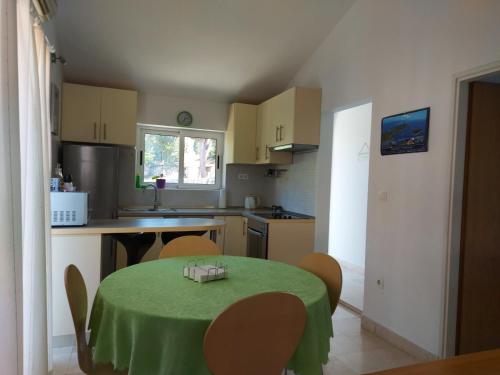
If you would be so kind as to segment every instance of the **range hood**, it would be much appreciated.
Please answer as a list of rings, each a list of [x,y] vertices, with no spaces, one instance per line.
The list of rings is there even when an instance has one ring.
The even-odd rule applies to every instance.
[[[307,151],[316,150],[320,147],[318,145],[304,144],[285,144],[287,145],[282,145],[276,146],[272,148],[272,151],[287,152],[296,152]]]

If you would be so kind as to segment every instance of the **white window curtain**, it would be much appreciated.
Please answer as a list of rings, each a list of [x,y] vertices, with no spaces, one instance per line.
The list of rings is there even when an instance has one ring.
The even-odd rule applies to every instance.
[[[0,374],[18,374],[18,345],[17,330],[18,326],[16,300],[16,280],[15,263],[16,247],[19,243],[16,229],[20,228],[19,209],[19,199],[14,198],[17,194],[13,188],[16,184],[17,180],[15,164],[18,160],[18,150],[16,146],[18,123],[16,81],[17,83],[16,34],[15,0],[0,0],[0,141],[0,180],[2,184],[0,191],[0,301],[0,321],[2,325],[0,332]]]
[[[50,148],[49,103],[50,54],[43,30],[31,9],[30,0],[17,0],[18,73],[19,107],[20,172],[21,182],[22,262],[22,373],[26,375],[37,375],[48,374],[47,294],[47,254],[50,254],[50,221],[49,206]]]

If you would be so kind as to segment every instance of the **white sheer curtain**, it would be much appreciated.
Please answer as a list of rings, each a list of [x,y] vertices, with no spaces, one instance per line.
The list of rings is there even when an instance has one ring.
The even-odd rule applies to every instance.
[[[16,146],[18,124],[17,119],[17,93],[16,88],[17,76],[16,41],[15,0],[0,0],[0,141],[0,180],[2,184],[0,191],[0,307],[0,321],[2,325],[0,332],[0,374],[18,374],[18,353],[16,289],[15,255],[19,242],[16,230],[19,226],[18,206],[19,200],[14,198],[17,177],[14,177],[18,158],[18,150]]]
[[[20,163],[21,187],[22,253],[22,330],[23,374],[28,375],[48,374],[47,300],[47,255],[50,244],[49,210],[50,142],[49,107],[50,55],[43,31],[30,10],[30,0],[17,0],[18,60]]]

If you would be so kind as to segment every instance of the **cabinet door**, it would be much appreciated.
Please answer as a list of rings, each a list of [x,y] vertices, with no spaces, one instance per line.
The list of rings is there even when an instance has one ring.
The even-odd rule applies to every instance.
[[[112,144],[130,145],[134,146],[136,143],[137,104],[137,92],[128,90],[123,90],[107,88],[102,88],[101,111],[101,125],[100,142]]]
[[[244,164],[255,164],[256,160],[256,146],[257,106],[253,105],[238,103],[231,104],[228,127],[226,134],[226,159],[227,163]]]
[[[288,152],[273,152],[270,148],[276,143],[275,140],[278,133],[276,127],[273,127],[273,120],[271,112],[271,105],[270,101],[267,101],[258,106],[257,113],[257,120],[258,158],[258,164],[292,164],[292,154]]]
[[[226,224],[225,228],[224,243],[224,255],[242,256],[246,256],[246,247],[247,229],[247,225],[246,218],[239,216],[226,216],[225,219]]]
[[[268,138],[269,130],[269,106],[266,101],[258,106],[257,113],[257,162],[261,164],[269,163],[269,142]]]
[[[295,104],[295,95],[296,89],[292,88],[276,96],[272,102],[273,119],[276,127],[275,135],[276,145],[281,145],[294,143],[294,126]]]
[[[294,265],[298,265],[302,258],[309,253],[313,252],[314,248],[314,241],[315,225],[314,221],[299,222],[287,220],[281,220],[281,221],[268,224],[268,260],[278,261]]]
[[[99,143],[101,89],[98,87],[64,83],[62,97],[62,117],[61,140],[66,141],[70,141],[92,143]]]

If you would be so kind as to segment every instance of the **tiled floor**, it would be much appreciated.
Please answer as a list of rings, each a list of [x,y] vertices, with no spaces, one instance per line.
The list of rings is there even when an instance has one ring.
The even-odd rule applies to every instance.
[[[343,279],[343,285],[342,290],[341,299],[350,305],[354,307],[360,311],[363,311],[364,285],[364,272],[358,269],[353,268],[348,265],[341,262],[342,273]]]
[[[343,307],[339,306],[333,317],[333,323],[335,336],[331,341],[330,362],[325,366],[324,375],[354,375],[412,364],[416,362],[412,357],[365,330],[361,329],[359,317]],[[83,374],[78,367],[76,349],[72,347],[54,349],[54,375],[77,374]]]

